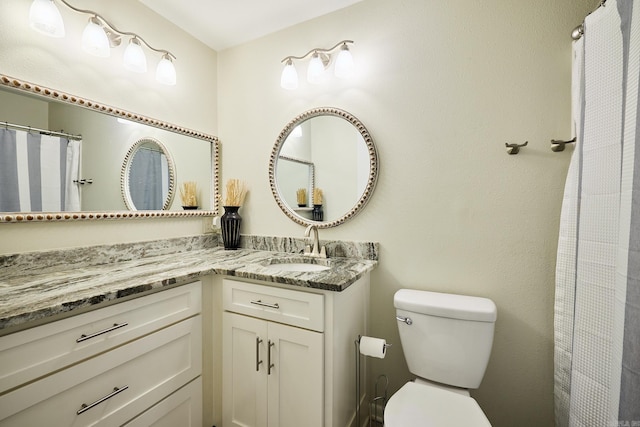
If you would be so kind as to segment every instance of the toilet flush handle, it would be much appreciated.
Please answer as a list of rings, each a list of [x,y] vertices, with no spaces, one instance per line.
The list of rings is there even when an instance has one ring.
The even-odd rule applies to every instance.
[[[396,319],[401,322],[405,323],[408,325],[412,325],[413,322],[412,322],[411,318],[407,317],[400,316],[396,316]]]

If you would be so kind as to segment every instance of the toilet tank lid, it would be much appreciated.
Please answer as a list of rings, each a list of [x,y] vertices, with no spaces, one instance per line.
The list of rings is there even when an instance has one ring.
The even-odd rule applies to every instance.
[[[394,298],[394,304],[395,308],[412,312],[455,319],[486,322],[495,322],[497,317],[497,309],[495,303],[490,299],[481,297],[442,293],[418,290],[402,289],[395,293]]]

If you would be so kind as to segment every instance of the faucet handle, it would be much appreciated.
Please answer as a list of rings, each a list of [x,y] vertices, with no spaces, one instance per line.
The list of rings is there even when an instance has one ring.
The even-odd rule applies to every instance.
[[[311,246],[307,244],[308,245],[305,245],[303,254],[306,255],[311,255]]]
[[[327,258],[326,251],[326,250],[325,246],[321,246],[319,257],[322,258]]]

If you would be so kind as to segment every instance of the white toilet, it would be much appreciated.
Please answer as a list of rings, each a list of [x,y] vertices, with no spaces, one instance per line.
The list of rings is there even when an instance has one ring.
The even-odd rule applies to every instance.
[[[388,401],[384,415],[384,427],[458,427],[462,426],[477,427],[491,426],[479,405],[470,395],[468,390],[478,388],[486,370],[492,347],[497,310],[493,301],[485,298],[403,289],[395,293],[394,299],[402,347],[410,372],[418,376],[415,380],[404,385]]]

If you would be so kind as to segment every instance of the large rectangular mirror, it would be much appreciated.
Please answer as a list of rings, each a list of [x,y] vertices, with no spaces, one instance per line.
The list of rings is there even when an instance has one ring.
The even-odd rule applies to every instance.
[[[15,222],[63,220],[199,216],[217,215],[219,144],[215,137],[86,100],[4,76],[0,77],[0,143],[10,147],[0,162],[0,183],[5,189],[5,200],[0,199],[0,222]],[[166,199],[155,209],[136,209],[127,195],[132,152],[144,140],[157,141],[171,168],[158,168],[159,172],[141,178],[144,183],[153,183],[153,176],[159,176]],[[68,175],[75,154],[78,166],[73,180],[67,177],[67,190],[58,188],[54,191],[62,194],[63,201],[59,210],[55,204],[23,202],[28,196],[21,194],[23,204],[6,199],[7,188],[16,187],[15,193],[27,191],[24,180],[46,182],[46,178],[33,178],[33,164],[19,167],[21,155],[24,164],[33,163],[33,158],[42,158],[37,175],[48,173],[43,161],[53,151],[57,157],[67,158],[67,164],[53,166],[56,174]],[[63,148],[63,154],[58,157],[58,149],[45,145],[52,139],[40,130],[59,132],[80,138],[74,150]],[[180,190],[186,182],[197,184],[198,207],[185,210],[182,205]],[[26,146],[47,147],[40,153],[26,153]],[[40,141],[41,134],[45,134],[48,139]],[[74,203],[68,201],[77,198]]]

